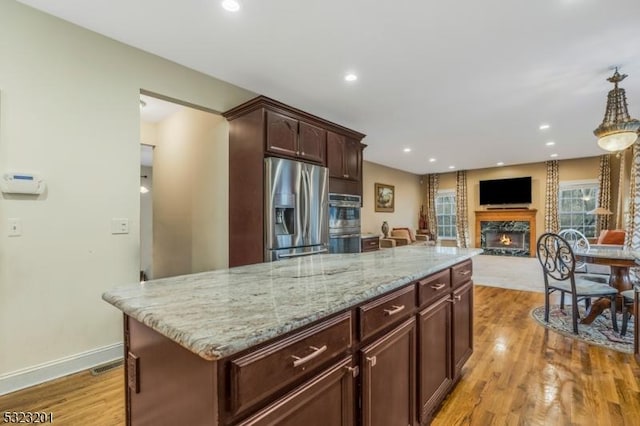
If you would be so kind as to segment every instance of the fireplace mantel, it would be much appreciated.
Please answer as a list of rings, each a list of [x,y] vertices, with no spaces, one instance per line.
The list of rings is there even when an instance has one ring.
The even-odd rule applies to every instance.
[[[531,257],[535,257],[535,244],[537,239],[536,228],[536,219],[537,209],[496,209],[494,210],[487,210],[475,211],[475,247],[481,247],[481,222],[500,221],[521,221],[529,223],[530,231],[530,238],[529,251]]]

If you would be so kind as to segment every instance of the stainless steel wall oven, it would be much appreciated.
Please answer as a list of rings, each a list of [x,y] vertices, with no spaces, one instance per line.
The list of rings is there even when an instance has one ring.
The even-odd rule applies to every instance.
[[[329,249],[331,253],[357,253],[361,251],[360,235],[361,231],[360,211],[361,207],[361,197],[357,195],[341,194],[329,193]]]

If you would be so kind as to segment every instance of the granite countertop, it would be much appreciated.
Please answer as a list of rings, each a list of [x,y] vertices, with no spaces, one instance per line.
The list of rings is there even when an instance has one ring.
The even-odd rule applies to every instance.
[[[595,247],[591,247],[587,250],[581,250],[577,249],[573,252],[577,255],[590,256],[596,258],[604,258],[624,260],[634,260],[640,258],[640,252],[632,250],[624,249],[620,249],[619,246],[612,245],[611,247],[607,247],[603,245],[598,245]]]
[[[451,247],[433,247],[412,245],[360,254],[324,254],[161,279],[119,287],[104,293],[103,299],[132,317],[207,360],[221,359],[332,314],[348,308],[481,253],[481,249],[459,249]]]

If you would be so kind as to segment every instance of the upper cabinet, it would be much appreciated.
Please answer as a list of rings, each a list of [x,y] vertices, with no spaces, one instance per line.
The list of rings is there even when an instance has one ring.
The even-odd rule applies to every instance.
[[[330,167],[329,192],[362,195],[362,149],[366,146],[360,143],[365,135],[263,96],[259,96],[224,113],[229,125],[229,267],[262,262],[264,258],[264,204],[264,157],[276,156]],[[327,145],[328,137],[339,139],[343,143]]]
[[[327,135],[327,165],[329,169],[330,183],[330,192],[362,195],[362,152],[365,146],[355,139],[329,131]]]
[[[298,120],[279,113],[267,110],[266,115],[267,128],[266,137],[266,150],[271,153],[326,165],[326,130],[303,121]]]
[[[328,153],[328,165],[330,177],[335,178],[357,181],[361,181],[362,153],[362,149],[359,142],[345,137],[345,136],[329,132],[327,137]]]

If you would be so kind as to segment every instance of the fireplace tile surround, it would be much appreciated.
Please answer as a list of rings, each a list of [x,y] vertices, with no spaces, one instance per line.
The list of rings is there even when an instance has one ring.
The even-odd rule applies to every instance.
[[[505,209],[479,210],[475,212],[476,219],[475,230],[476,237],[475,246],[483,249],[485,254],[494,255],[528,257],[535,257],[536,225],[536,209]]]

